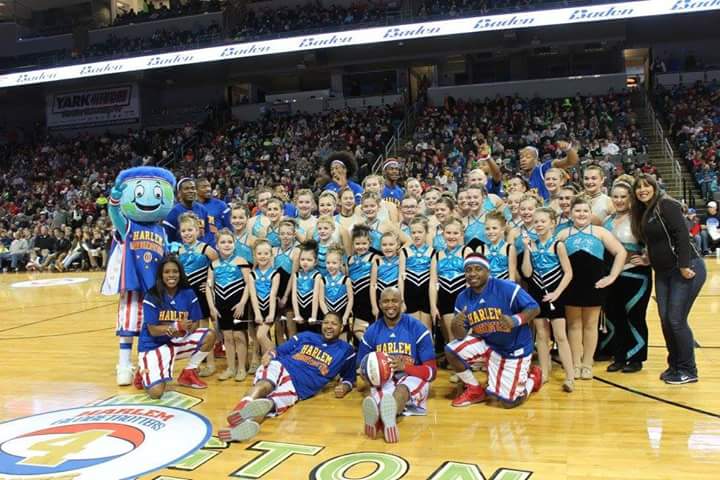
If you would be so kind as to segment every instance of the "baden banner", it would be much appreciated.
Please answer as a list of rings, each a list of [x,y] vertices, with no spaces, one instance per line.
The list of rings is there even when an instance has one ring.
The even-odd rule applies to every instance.
[[[125,123],[133,123],[139,121],[140,115],[140,104],[137,84],[120,86],[47,94],[46,116],[48,128],[63,128],[79,126],[86,127]]]

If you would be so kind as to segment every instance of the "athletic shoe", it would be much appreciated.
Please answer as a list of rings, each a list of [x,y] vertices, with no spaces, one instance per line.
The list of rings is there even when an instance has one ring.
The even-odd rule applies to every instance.
[[[214,347],[213,353],[216,359],[217,358],[225,358],[226,356],[223,344],[221,342],[217,342]]]
[[[580,379],[585,380],[591,380],[593,379],[593,375],[592,368],[587,366],[582,366],[581,371]]]
[[[533,393],[539,391],[541,388],[543,383],[542,380],[543,376],[542,375],[542,369],[537,365],[532,365],[529,370],[528,376],[533,379],[534,383],[532,391]]]
[[[380,415],[377,403],[375,401],[372,397],[365,397],[362,403],[362,409],[364,421],[365,435],[372,439],[376,438],[378,430],[382,425],[379,419]]]
[[[227,380],[236,376],[237,372],[229,368],[226,369],[226,370],[219,374],[218,379],[218,380],[223,381]]]
[[[237,382],[241,382],[247,378],[247,372],[244,370],[239,370],[236,374],[234,378],[235,381]]]
[[[116,368],[116,382],[118,386],[127,386],[133,384],[133,370],[132,366],[122,367],[119,364]]]
[[[178,378],[177,383],[180,385],[196,389],[203,389],[207,388],[207,384],[202,380],[199,377],[197,373],[197,369],[187,368],[183,370]]]
[[[221,441],[230,442],[235,441],[240,442],[248,440],[256,436],[260,429],[260,425],[256,422],[252,420],[247,420],[235,426],[228,428],[219,429],[217,433],[218,437]]]
[[[616,372],[624,369],[625,365],[623,362],[620,362],[616,361],[612,363],[606,368],[606,371],[612,373],[612,372]]]
[[[454,407],[463,407],[468,406],[475,403],[480,403],[484,401],[486,397],[486,393],[484,388],[479,385],[466,385],[465,390],[457,397],[452,401],[451,405]]]
[[[622,372],[625,373],[634,373],[642,370],[643,367],[641,362],[630,362],[623,367]]]
[[[139,367],[135,372],[133,383],[134,387],[139,390],[143,390],[144,386],[141,373]]]
[[[666,370],[661,373],[659,377],[661,379],[659,380],[665,381],[665,380],[667,377],[676,373],[672,367],[668,367]]]
[[[260,366],[259,364],[255,363],[251,363],[250,368],[249,366],[248,373],[251,374],[255,374],[259,368]]]
[[[202,365],[199,369],[199,376],[202,377],[208,377],[213,375],[216,371],[216,367],[213,365]]]
[[[698,376],[679,372],[668,374],[664,380],[666,384],[678,385],[698,382]]]
[[[248,400],[244,400],[237,404],[231,413],[227,416],[227,421],[230,426],[234,427],[242,423],[246,420],[260,417],[264,417],[273,410],[274,404],[271,399],[263,398],[262,399]]]
[[[575,383],[573,378],[567,378],[564,382],[562,388],[564,392],[570,393],[574,391],[574,387]]]
[[[399,443],[399,433],[397,425],[397,404],[395,398],[391,395],[386,395],[381,399],[379,407],[381,420],[383,424],[384,438],[387,443]]]

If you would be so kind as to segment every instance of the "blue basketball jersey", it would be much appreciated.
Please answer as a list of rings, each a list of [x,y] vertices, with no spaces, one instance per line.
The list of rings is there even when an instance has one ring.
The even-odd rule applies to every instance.
[[[138,352],[147,352],[169,343],[172,337],[168,336],[152,336],[149,331],[148,326],[165,324],[170,325],[177,321],[186,320],[199,321],[203,317],[197,297],[192,289],[183,289],[176,292],[175,296],[171,297],[165,294],[163,298],[159,299],[152,295],[147,295],[143,301],[143,325],[139,337]]]
[[[528,308],[540,308],[534,299],[524,290],[514,282],[489,277],[486,285],[481,293],[476,293],[472,288],[465,288],[458,296],[455,303],[456,314],[465,311],[466,316],[465,327],[471,330],[471,335],[483,338],[490,347],[502,356],[515,358],[530,355],[533,351],[533,342],[532,331],[527,323],[511,329],[507,328],[501,321],[503,315],[511,316],[519,313]]]
[[[157,278],[157,270],[159,263],[165,255],[168,242],[162,224],[143,224],[128,220],[127,234],[124,241],[115,243],[112,257],[119,258],[120,266],[119,292],[132,291],[146,292],[155,285]],[[116,254],[120,257],[116,257],[115,249],[119,249]]]
[[[209,231],[206,237],[207,242],[212,245],[215,245],[216,241],[216,235],[221,229],[226,228],[233,231],[233,228],[231,224],[231,209],[225,202],[216,198],[211,198],[206,202],[200,204],[207,210]]]
[[[193,202],[191,209],[187,209],[182,203],[176,203],[163,222],[167,236],[169,242],[181,242],[180,233],[180,229],[178,221],[181,214],[188,212],[194,212],[204,224],[204,235],[198,239],[208,243],[214,245],[214,237],[210,233],[210,228],[208,216],[208,212],[203,205],[197,202]]]
[[[340,375],[342,381],[354,385],[356,378],[355,353],[352,346],[342,340],[327,342],[323,336],[317,333],[306,331],[297,334],[278,347],[276,360],[280,362],[289,373],[297,394],[301,400],[312,397],[325,387],[331,380]]]
[[[429,330],[418,320],[410,315],[403,313],[397,325],[392,328],[388,327],[382,316],[367,329],[359,346],[357,361],[358,365],[365,356],[372,351],[380,351],[394,357],[399,357],[404,360],[407,365],[419,365],[435,359],[435,355],[432,337]]]

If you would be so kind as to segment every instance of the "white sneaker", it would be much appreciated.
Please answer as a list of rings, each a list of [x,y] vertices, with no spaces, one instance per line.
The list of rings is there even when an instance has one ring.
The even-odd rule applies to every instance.
[[[124,367],[117,365],[116,370],[116,382],[118,386],[127,386],[133,384],[134,370],[132,366]]]
[[[380,402],[379,408],[380,414],[380,418],[383,423],[384,431],[384,438],[387,443],[395,443],[399,442],[399,433],[396,422],[397,414],[397,406],[395,398],[391,395],[385,395]]]

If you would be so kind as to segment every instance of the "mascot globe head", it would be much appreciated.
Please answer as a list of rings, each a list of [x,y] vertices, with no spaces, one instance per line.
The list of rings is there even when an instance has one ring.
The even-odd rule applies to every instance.
[[[116,187],[123,185],[120,207],[122,214],[133,221],[144,223],[158,222],[164,219],[173,207],[174,203],[174,192],[176,180],[173,174],[168,170],[158,167],[145,166],[124,170],[117,176]]]

